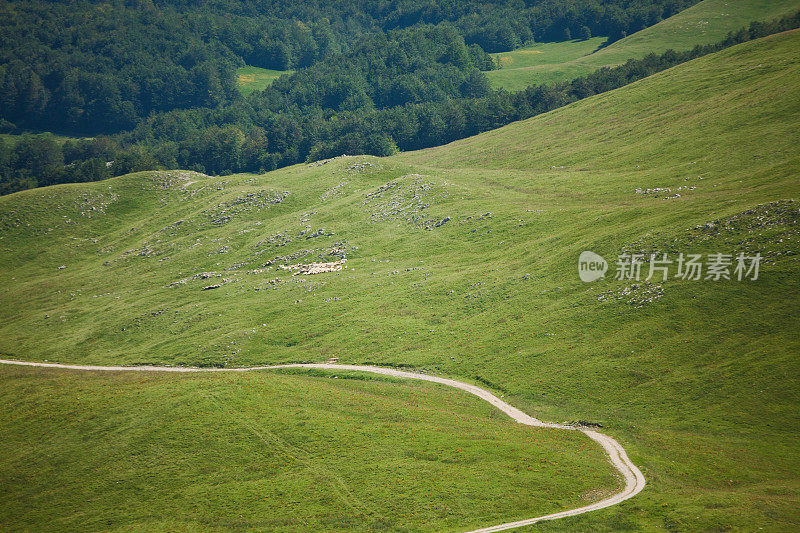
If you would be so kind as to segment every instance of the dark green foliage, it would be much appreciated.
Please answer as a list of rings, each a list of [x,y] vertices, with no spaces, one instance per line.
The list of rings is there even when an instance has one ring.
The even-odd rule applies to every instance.
[[[233,70],[243,61],[216,39],[204,39],[197,27],[199,21],[187,20],[167,10],[126,8],[122,5],[98,5],[88,2],[11,2],[0,4],[0,31],[3,37],[0,51],[0,116],[18,128],[93,134],[100,132],[111,133],[131,128],[150,112],[215,104],[237,97]]]
[[[755,23],[727,37],[723,42],[680,53],[670,50],[659,56],[653,54],[567,82],[529,87],[521,92],[490,91],[486,78],[473,61],[477,54],[450,25],[422,27],[384,35],[366,36],[338,61],[322,61],[276,81],[273,85],[242,100],[212,107],[155,113],[129,133],[112,138],[101,136],[88,140],[68,141],[61,147],[48,136],[23,136],[16,147],[3,147],[0,159],[1,193],[57,183],[94,180],[136,171],[160,168],[183,168],[214,174],[248,171],[266,171],[290,164],[346,154],[386,155],[443,144],[558,108],[569,103],[622,86],[678,64],[748,40],[800,26],[800,14],[770,23]],[[213,76],[202,68],[195,71],[211,80]]]
[[[136,146],[124,151],[117,153],[114,161],[110,162],[110,168],[113,175],[119,175],[156,168],[158,166],[155,159],[147,150],[140,146]]]
[[[28,169],[35,175],[41,175],[46,173],[52,169],[63,165],[63,155],[61,149],[51,135],[45,135],[41,136],[23,136],[17,143],[11,154],[11,165],[15,168],[23,168]]]
[[[341,65],[347,51],[365,48],[358,44],[361,36],[386,37],[387,33],[443,24],[464,39],[450,44],[442,60],[462,70],[471,66],[486,70],[493,66],[485,51],[508,50],[530,40],[554,40],[587,24],[598,35],[619,33],[642,25],[646,12],[665,17],[696,2],[692,0],[639,0],[632,5],[628,0],[600,0],[576,6],[569,0],[544,0],[528,7],[497,2],[438,0],[432,2],[413,0],[397,4],[356,5],[340,0],[311,4],[247,0],[228,0],[206,3],[177,0],[103,3],[87,0],[72,2],[26,0],[0,3],[0,119],[18,128],[81,133],[109,133],[129,129],[152,112],[214,105],[236,99],[234,68],[243,64],[279,70],[300,69],[328,59],[331,65]],[[372,46],[382,46],[379,38]],[[412,55],[408,60],[422,60]]]
[[[185,112],[154,116],[122,138],[127,142],[179,143],[178,167],[211,170],[245,171],[272,168],[257,162],[264,157],[278,166],[344,154],[386,155],[396,147],[404,151],[440,145],[558,108],[571,102],[620,87],[676,65],[745,41],[800,26],[800,14],[767,24],[755,24],[727,37],[723,42],[683,52],[668,51],[661,55],[651,54],[640,60],[631,60],[617,67],[602,69],[569,82],[533,86],[519,92],[489,91],[485,76],[474,68],[465,72],[446,62],[408,73],[411,64],[393,75],[389,66],[409,56],[405,51],[419,47],[435,57],[454,57],[442,29],[416,31],[408,40],[391,41],[384,56],[354,52],[350,62],[338,68],[322,63],[279,80],[266,90],[240,102],[215,110]],[[213,163],[213,152],[192,149],[205,126],[223,127],[236,125],[248,139],[257,130],[265,139],[262,143],[243,146],[239,166],[229,168]]]
[[[339,0],[311,4],[247,0],[219,0],[201,3],[188,0],[79,2],[25,0],[0,4],[0,131],[54,131],[75,135],[113,135],[95,144],[63,145],[63,162],[22,168],[11,159],[0,167],[4,193],[36,185],[96,179],[137,169],[184,167],[211,173],[266,170],[336,152],[383,154],[438,144],[483,131],[635,79],[626,74],[590,87],[584,79],[575,88],[549,87],[518,95],[491,92],[483,71],[496,67],[487,52],[510,49],[533,40],[558,40],[566,36],[609,35],[614,39],[652,24],[693,4],[697,0],[596,0],[577,4],[569,0],[544,0],[527,5],[496,2],[441,0],[356,5]],[[298,69],[294,75],[281,77],[271,87],[242,99],[236,87],[235,68],[246,65],[275,69]]]
[[[111,176],[110,165],[105,162],[114,154],[119,153],[116,144],[107,137],[100,137],[90,140],[66,141],[62,146],[52,134],[21,135],[14,144],[0,140],[0,193],[6,194],[33,187],[73,182],[97,181]],[[151,155],[139,166],[151,168],[157,164]]]

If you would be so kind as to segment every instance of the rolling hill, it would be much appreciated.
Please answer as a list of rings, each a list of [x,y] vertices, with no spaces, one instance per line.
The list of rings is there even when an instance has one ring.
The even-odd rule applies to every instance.
[[[510,91],[520,90],[530,85],[569,80],[592,72],[602,67],[618,65],[630,59],[639,59],[650,53],[660,54],[669,49],[680,51],[688,50],[697,45],[706,45],[722,41],[729,32],[739,30],[754,21],[769,21],[800,9],[800,2],[793,0],[770,1],[766,0],[748,0],[733,2],[725,0],[705,0],[661,22],[605,46],[603,37],[597,37],[587,40],[575,40],[557,43],[538,43],[510,52],[493,54],[503,67],[499,70],[486,72],[493,88],[503,88]]]
[[[328,360],[412,367],[481,383],[544,420],[597,422],[622,443],[649,480],[646,491],[623,505],[541,526],[536,530],[743,529],[786,530],[800,527],[800,458],[794,433],[798,420],[800,353],[798,210],[800,94],[798,30],[739,45],[679,66],[633,84],[506,127],[442,147],[383,158],[342,157],[259,175],[208,176],[182,171],[137,173],[93,184],[63,185],[0,197],[0,354],[7,358],[85,363],[231,366]],[[603,255],[612,264],[622,252],[762,254],[764,261],[759,279],[640,281],[606,278],[589,285],[578,278],[577,259],[584,249]],[[96,398],[97,383],[54,385],[55,375],[6,370],[5,406],[15,406],[24,390],[49,387],[82,398]],[[306,276],[280,266],[343,261],[341,270]],[[33,403],[21,423],[47,428],[61,419]],[[188,419],[200,424],[206,404],[185,407]],[[308,378],[323,396],[335,385],[322,378]],[[158,386],[197,388],[215,385],[191,382]],[[125,413],[126,395],[108,408]],[[56,413],[70,413],[77,408],[59,404]],[[283,378],[274,387],[301,387]],[[192,505],[184,499],[173,510]]]

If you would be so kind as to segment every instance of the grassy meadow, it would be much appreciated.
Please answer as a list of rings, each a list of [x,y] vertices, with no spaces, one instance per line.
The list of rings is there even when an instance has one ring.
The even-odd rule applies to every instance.
[[[639,59],[650,53],[660,54],[669,49],[680,51],[690,49],[697,45],[711,44],[723,40],[728,32],[737,30],[756,20],[767,21],[800,10],[800,0],[745,0],[734,2],[726,0],[704,0],[699,3],[657,24],[605,46],[601,46],[605,39],[597,37],[584,41],[577,40],[560,43],[538,43],[515,51],[493,55],[500,58],[501,69],[486,73],[493,88],[503,88],[510,91],[520,90],[530,85],[569,80],[588,74],[601,67],[618,65],[629,59]],[[542,54],[530,55],[529,50],[541,50]],[[541,62],[532,58],[541,56]],[[503,57],[512,58],[504,61]]]
[[[3,367],[0,371],[4,384],[0,396],[3,406],[0,477],[0,525],[11,530],[62,531],[223,531],[249,529],[291,531],[404,531],[425,529],[451,531],[583,505],[617,490],[619,482],[604,461],[602,449],[578,432],[533,429],[510,421],[483,401],[445,387],[347,374],[326,377],[270,372],[230,375],[116,374]],[[574,471],[583,472],[579,483],[571,478]]]
[[[255,175],[214,177],[183,171],[137,173],[101,182],[25,191],[0,198],[0,354],[7,358],[78,363],[232,366],[328,360],[412,367],[481,384],[544,421],[595,421],[621,443],[649,481],[644,493],[606,510],[537,526],[535,530],[745,530],[786,531],[800,528],[800,454],[794,430],[800,419],[799,210],[800,31],[746,43],[685,64],[617,90],[451,145],[384,158],[347,157]],[[97,477],[100,492],[133,502],[174,491],[174,500],[158,498],[159,520],[187,519],[180,527],[202,527],[209,519],[191,497],[159,478],[177,463],[207,497],[263,498],[258,473],[247,469],[264,440],[238,438],[250,431],[223,419],[221,401],[274,434],[294,418],[269,414],[286,409],[279,390],[296,399],[290,410],[309,409],[321,432],[289,431],[306,453],[319,453],[331,404],[348,406],[351,391],[377,411],[411,417],[432,433],[453,429],[433,411],[455,402],[471,416],[460,420],[501,436],[512,462],[547,451],[516,446],[531,433],[494,418],[469,398],[417,386],[267,374],[186,377],[106,376],[4,369],[4,445],[24,442],[28,431],[58,434],[55,451],[33,439],[31,456],[2,455],[0,486],[7,487],[26,460],[28,479],[43,471],[80,482],[96,474],[69,471],[70,450],[90,460],[94,444],[81,448],[81,437],[116,447],[111,465],[129,456],[122,436],[140,434],[143,443],[185,435],[175,427],[147,427],[185,412],[194,428],[208,419],[218,436],[208,450],[188,441],[165,453],[165,468],[154,472],[155,493],[132,470],[117,488],[112,473]],[[423,520],[400,516],[388,528],[437,531],[553,511],[576,495],[553,473],[542,497],[542,473],[508,480],[489,452],[499,441],[481,440],[471,450],[488,484],[534,483],[506,512],[426,485],[421,495],[403,495]],[[763,254],[759,280],[655,280],[648,284],[608,277],[589,285],[578,278],[577,257],[590,249],[613,261],[622,251]],[[359,512],[319,502],[329,492],[300,473],[274,501],[323,526],[335,518],[348,528]],[[334,411],[344,427],[361,428],[351,445],[424,454],[423,439],[402,440],[407,433],[372,423],[381,416]],[[360,499],[381,510],[399,492],[391,474],[380,468],[368,487],[340,461],[364,456],[349,447],[325,461],[326,469],[341,468]],[[85,522],[75,497],[34,479],[17,504],[45,501],[60,508],[65,527]],[[279,265],[336,260],[347,257],[344,271],[296,277]],[[566,480],[600,488],[609,486],[607,471],[572,469]],[[113,528],[146,527],[138,508],[109,514]],[[212,486],[216,469],[232,469],[242,484]],[[586,443],[554,432],[548,445],[581,446]],[[245,521],[235,503],[215,515]],[[451,501],[465,507],[432,517]],[[11,521],[16,529],[43,524]],[[583,447],[573,461],[591,459]]]
[[[294,71],[281,71],[251,66],[240,67],[236,72],[239,90],[245,97],[255,91],[260,91],[271,85],[274,80],[284,74],[290,74]]]
[[[607,39],[600,37],[595,37],[584,40],[577,39],[563,42],[541,43],[534,44],[508,52],[504,52],[491,54],[499,66],[506,70],[525,68],[549,64],[558,64],[591,54],[600,48]]]
[[[577,39],[561,42],[537,43],[507,52],[495,53],[491,54],[500,69],[486,72],[492,87],[496,89],[503,88],[510,91],[520,90],[534,83],[543,83],[544,81],[531,82],[541,69],[557,69],[567,63],[597,52],[608,39],[604,37],[594,37],[586,40]]]

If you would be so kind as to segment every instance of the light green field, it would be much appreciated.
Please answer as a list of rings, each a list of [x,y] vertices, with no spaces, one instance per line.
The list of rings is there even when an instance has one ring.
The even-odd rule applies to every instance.
[[[318,362],[337,355],[341,362],[404,365],[485,384],[517,406],[547,421],[584,420],[602,423],[642,469],[649,485],[638,497],[606,510],[535,527],[539,530],[795,530],[800,528],[800,454],[794,429],[800,424],[800,315],[796,312],[800,291],[800,153],[800,62],[800,31],[744,44],[679,66],[626,87],[452,145],[385,158],[345,157],[319,165],[300,165],[261,175],[213,177],[177,172],[135,174],[101,182],[23,191],[0,199],[0,352],[7,358],[105,364],[177,364],[233,366],[287,362]],[[590,285],[578,280],[577,257],[590,249],[612,260],[623,251],[762,253],[766,258],[758,281],[669,281],[652,286],[609,278]],[[344,271],[295,277],[276,265],[335,259],[345,253],[348,259]],[[53,376],[11,375],[4,405],[23,401],[17,387],[47,387]],[[63,424],[36,407],[36,424],[51,432]],[[681,195],[637,194],[636,188],[668,188]],[[314,501],[284,500],[314,515]],[[3,433],[22,437],[14,422],[7,421]],[[184,496],[173,511],[193,512]],[[375,488],[387,502],[395,487]],[[243,461],[234,451],[224,461]]]
[[[603,37],[597,37],[585,40],[574,40],[562,42],[544,43],[538,43],[512,51],[491,54],[497,64],[507,71],[512,70],[550,64],[557,64],[572,60],[593,53],[607,40]]]
[[[267,69],[251,66],[247,66],[237,69],[237,80],[240,91],[245,97],[253,92],[262,90],[271,85],[273,81],[282,75],[286,74],[290,74],[294,71],[282,71]]]
[[[514,64],[504,65],[502,69],[486,73],[493,88],[503,88],[510,91],[520,90],[530,85],[569,80],[592,72],[602,67],[618,65],[629,59],[639,59],[650,53],[662,53],[670,48],[679,51],[690,49],[697,45],[711,44],[723,40],[728,32],[737,30],[756,20],[767,21],[800,10],[800,1],[796,0],[705,0],[664,21],[597,50],[602,38],[594,38],[585,42],[548,43],[533,46],[532,49],[554,50],[554,57],[563,56],[562,60],[530,65]],[[510,55],[514,57],[515,51],[500,55]]]
[[[596,37],[586,40],[574,40],[562,42],[538,43],[508,52],[495,53],[491,54],[500,69],[486,73],[493,88],[504,88],[511,91],[523,89],[529,85],[528,80],[533,71],[549,66],[553,68],[557,68],[565,63],[584,57],[598,50],[608,38],[602,37]]]
[[[578,432],[533,429],[515,423],[481,400],[443,387],[341,374],[335,379],[263,372],[244,375],[131,375],[2,367],[0,397],[4,415],[0,421],[0,524],[11,530],[62,531],[224,531],[245,529],[291,531],[459,530],[585,504],[617,489],[618,482],[607,466],[601,448]],[[575,470],[583,473],[580,481],[572,478]]]

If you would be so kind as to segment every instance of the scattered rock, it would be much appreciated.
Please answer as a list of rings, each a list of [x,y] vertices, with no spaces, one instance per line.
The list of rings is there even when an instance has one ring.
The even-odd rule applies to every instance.
[[[635,194],[652,195],[657,195],[665,193],[672,193],[673,189],[668,187],[647,189],[639,188],[635,189]],[[676,187],[675,191],[688,191],[695,190],[697,186],[691,186],[685,185],[685,186]],[[663,197],[663,199],[671,199],[680,198],[682,195],[677,193],[673,195]]]
[[[345,171],[350,174],[354,174],[362,171],[370,167],[375,166],[371,162],[365,161],[363,162],[359,162],[352,165],[346,168]]]
[[[320,200],[324,202],[329,199],[343,194],[343,189],[347,186],[348,182],[343,181],[338,184],[334,186],[320,196]]]
[[[637,308],[650,304],[663,297],[664,292],[662,283],[655,284],[647,281],[641,283],[635,283],[618,290],[613,289],[602,293],[596,298],[603,302],[615,299]]]
[[[621,253],[644,255],[642,263],[649,263],[652,253],[659,257],[666,251],[673,259],[680,253],[690,253],[694,250],[702,251],[714,247],[712,251],[737,254],[744,253],[750,256],[760,253],[763,258],[773,260],[785,257],[798,257],[798,245],[800,245],[800,203],[793,200],[778,200],[749,209],[721,220],[715,220],[696,225],[672,238],[659,237],[659,232],[650,232],[623,249]]]
[[[321,228],[317,230],[317,231],[310,234],[305,235],[306,240],[318,237],[325,236],[332,236],[335,234],[332,232],[327,232],[323,229]],[[303,236],[304,232],[301,231],[300,236]]]
[[[74,200],[74,205],[81,215],[89,218],[100,213],[105,213],[106,208],[118,200],[119,196],[113,193],[105,193],[83,192]]]
[[[256,211],[275,205],[282,203],[290,194],[288,191],[278,192],[271,190],[262,190],[254,192],[248,193],[226,202],[221,203],[214,207],[201,212],[211,220],[211,224],[215,226],[220,226],[225,224],[231,220],[234,216],[245,212]]]
[[[428,177],[418,174],[407,174],[389,182],[375,190],[366,194],[362,203],[370,214],[372,222],[378,222],[396,220],[403,220],[419,228],[429,228],[434,222],[422,212],[437,201],[447,197],[438,185],[426,179]]]

